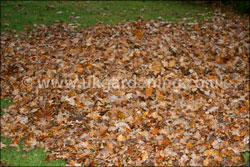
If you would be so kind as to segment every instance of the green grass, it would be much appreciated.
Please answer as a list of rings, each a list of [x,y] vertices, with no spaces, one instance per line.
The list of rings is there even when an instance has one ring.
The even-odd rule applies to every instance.
[[[6,108],[10,106],[12,102],[8,100],[2,99],[0,99],[1,107],[0,114],[4,114],[4,111],[2,109]]]
[[[250,166],[250,162],[249,164],[250,159],[249,156],[250,158],[250,153],[248,152],[244,152],[243,154],[242,152],[243,159],[244,157],[244,165],[242,166]]]
[[[4,165],[19,166],[65,166],[66,164],[66,162],[62,160],[46,161],[46,152],[41,148],[37,148],[31,151],[25,151],[24,152],[23,147],[26,147],[23,142],[21,142],[18,144],[18,148],[11,147],[9,146],[11,143],[10,139],[5,138],[1,137],[1,147],[3,143],[4,144],[7,146],[1,149],[1,161]],[[12,102],[4,99],[0,99],[1,105],[1,114],[5,114],[4,113],[2,110],[2,109],[10,106]]]
[[[1,138],[1,142],[4,144],[6,144],[6,147],[2,148],[1,151],[1,161],[2,161],[4,165],[17,166],[65,166],[66,164],[66,162],[62,160],[60,160],[46,161],[46,153],[43,148],[38,148],[31,151],[24,151],[23,149],[24,145],[25,144],[21,143],[18,145],[19,149],[21,150],[18,150],[18,148],[10,147],[11,142],[10,140],[5,138]]]
[[[200,19],[205,16],[197,16],[198,13],[204,13],[210,10],[207,6],[203,6],[189,2],[177,1],[118,1],[89,1],[91,2],[84,1],[80,2],[72,1],[7,1],[1,1],[1,21],[2,23],[1,32],[8,32],[12,30],[22,31],[25,25],[38,26],[41,24],[51,25],[50,24],[63,22],[68,23],[79,23],[83,27],[95,25],[100,23],[109,24],[116,24],[131,20],[136,20],[140,16],[143,20],[156,19],[160,17],[169,21],[177,21],[184,18],[189,18],[191,21],[195,19]]]

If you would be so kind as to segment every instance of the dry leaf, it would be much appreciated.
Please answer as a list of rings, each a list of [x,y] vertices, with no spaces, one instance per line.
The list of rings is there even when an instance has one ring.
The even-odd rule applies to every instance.
[[[204,156],[209,156],[213,155],[215,151],[213,150],[215,149],[209,149],[211,150],[207,150],[204,152],[203,153]]]
[[[1,149],[7,146],[3,143],[1,141],[0,144]]]
[[[173,67],[177,65],[176,64],[175,60],[171,60],[169,63],[169,67]]]
[[[108,130],[108,127],[104,125],[100,127],[100,133],[101,135],[105,134]]]
[[[76,70],[77,72],[82,73],[84,69],[81,67],[77,67]]]
[[[145,91],[145,95],[147,96],[151,96],[153,92],[154,89],[152,88],[147,88]]]
[[[193,143],[190,141],[186,144],[186,148],[190,149],[191,148],[193,147]]]
[[[127,140],[121,133],[117,138],[117,141],[119,141],[123,142]]]

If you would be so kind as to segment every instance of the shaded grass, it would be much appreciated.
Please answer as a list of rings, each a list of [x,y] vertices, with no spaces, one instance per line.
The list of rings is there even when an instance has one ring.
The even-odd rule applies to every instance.
[[[244,164],[241,166],[248,166],[249,167],[250,165],[250,160],[249,156],[250,158],[250,153],[249,152],[246,152],[242,153],[242,155],[244,159]]]
[[[0,114],[4,114],[4,111],[1,109],[8,108],[12,103],[12,102],[8,100],[2,99],[0,99],[1,107]]]
[[[145,20],[162,18],[162,19],[170,21],[177,21],[184,18],[189,18],[191,22],[195,19],[200,19],[205,16],[198,16],[197,13],[204,13],[210,10],[208,7],[188,2],[178,1],[89,1],[91,2],[83,1],[9,1],[5,1],[1,3],[1,23],[2,21],[1,31],[8,32],[12,29],[14,30],[21,31],[27,25],[31,25],[35,27],[44,24],[48,25],[61,22],[70,23],[78,23],[83,27],[95,25],[100,23],[109,24],[115,24],[138,19],[138,17]]]

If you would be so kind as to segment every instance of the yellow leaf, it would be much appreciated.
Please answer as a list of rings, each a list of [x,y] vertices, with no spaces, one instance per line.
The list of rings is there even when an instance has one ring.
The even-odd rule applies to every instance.
[[[94,65],[90,62],[87,62],[87,64],[90,68],[91,67]]]
[[[175,60],[171,60],[169,63],[169,67],[174,67],[176,64]]]
[[[161,67],[162,67],[161,63],[157,61],[156,60],[153,64],[152,70],[155,71],[161,71]]]
[[[124,113],[120,113],[119,116],[120,120],[121,119],[125,118],[125,114]]]
[[[213,150],[215,149],[209,149],[211,150],[207,150],[204,152],[203,153],[204,156],[209,156],[213,155],[215,151]]]
[[[70,92],[70,97],[76,96],[76,93],[73,91]]]
[[[193,147],[193,145],[191,141],[190,141],[186,144],[186,148],[188,148],[188,149]]]
[[[105,57],[109,57],[111,55],[107,52],[105,52],[104,55]]]
[[[126,141],[126,139],[121,133],[117,138],[118,141]]]
[[[205,159],[203,162],[204,167],[205,166],[208,166],[210,161],[209,159]]]
[[[125,95],[125,92],[123,91],[118,91],[114,93],[116,96],[121,96]]]
[[[25,87],[27,91],[31,91],[32,90],[32,86],[29,86]]]

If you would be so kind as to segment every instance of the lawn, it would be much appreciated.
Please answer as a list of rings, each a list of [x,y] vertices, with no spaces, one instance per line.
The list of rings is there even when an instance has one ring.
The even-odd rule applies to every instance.
[[[17,148],[15,147],[10,147],[11,141],[5,138],[1,138],[1,157],[2,165],[7,166],[54,166],[63,166],[67,163],[62,160],[55,160],[49,161],[47,158],[46,152],[41,148],[30,148],[28,147],[24,148],[23,149],[24,145],[21,141]],[[4,148],[3,146],[4,143]]]
[[[204,17],[203,14],[206,15],[209,10],[208,6],[204,6],[180,1],[106,1],[85,1],[81,2],[69,1],[56,1],[52,2],[48,1],[25,1],[21,2],[13,1],[1,1],[1,20],[2,24],[1,31],[8,32],[11,30],[21,31],[27,25],[34,27],[44,24],[48,25],[61,22],[70,23],[78,23],[83,27],[90,26],[102,23],[107,24],[114,24],[123,23],[130,20],[135,20],[139,17],[144,20],[157,19],[166,19],[170,21],[177,21],[184,18],[192,20],[196,19],[200,19]],[[202,15],[196,15],[200,13]]]
[[[81,2],[69,1],[1,1],[1,32],[5,35],[21,32],[25,29],[34,33],[36,27],[38,27],[42,24],[49,25],[61,23],[78,24],[77,31],[88,27],[91,32],[91,27],[99,24],[110,25],[114,25],[134,20],[166,20],[175,23],[182,20],[187,22],[191,22],[197,24],[200,20],[214,15],[213,10],[207,6],[181,1],[92,1],[83,1]],[[28,146],[24,143],[26,135],[17,143],[17,147],[13,147],[11,139],[1,137],[1,162],[3,165],[18,166],[62,166],[66,165],[66,161],[60,159],[54,160],[47,156],[52,152],[54,148],[50,152],[46,152],[43,148],[37,148]],[[8,108],[12,103],[14,95],[1,94],[1,118],[4,114],[4,109]],[[249,153],[244,153],[241,158],[238,152],[236,158],[231,158],[232,153],[228,151],[226,156],[219,154],[217,150],[214,153],[218,154],[222,157],[239,162],[243,159],[247,162],[249,158]],[[48,134],[47,138],[51,139],[54,134],[57,130],[63,133],[64,124],[55,125],[55,129],[46,131]],[[159,100],[164,97],[158,92],[150,90],[146,90],[146,95],[156,96],[152,98]],[[90,154],[86,156],[91,160],[95,159],[92,155],[96,156],[95,149],[97,149],[97,145],[93,144],[92,148],[88,148]],[[213,71],[205,66],[200,68],[201,74],[214,76],[209,72]],[[104,105],[104,110],[112,110],[116,108],[116,103]],[[168,65],[172,64],[169,71],[173,70],[175,74],[176,70],[172,67],[176,66],[178,59],[174,58]],[[245,114],[246,105],[250,103],[243,100],[241,108],[242,111],[241,116]],[[234,136],[233,141],[240,143],[246,134],[242,132],[240,139]],[[141,39],[143,31],[135,29],[135,36]],[[69,104],[64,101],[59,101],[60,106],[68,107]],[[26,89],[21,89],[19,86],[20,91],[27,92],[33,95],[33,91]],[[194,146],[190,141],[185,145],[192,150]],[[128,46],[133,49],[137,48],[136,41]],[[211,140],[206,142],[206,148],[212,148]],[[165,146],[171,141],[169,140],[162,140],[161,144]],[[142,114],[139,118],[147,117],[151,111]],[[122,120],[127,115],[123,113],[117,116]],[[210,157],[211,149],[204,154],[208,156],[206,163]],[[122,141],[125,140],[121,134],[117,139]],[[78,96],[75,92],[68,93],[73,96]],[[92,63],[90,62],[87,68],[93,68]],[[201,54],[194,51],[191,56]],[[82,69],[78,67],[76,71],[82,73]],[[228,60],[224,58],[217,61],[223,62]],[[240,69],[240,73],[245,76],[244,70]],[[72,126],[67,122],[68,124],[65,123],[65,128]],[[189,39],[192,40],[196,34],[195,32]],[[156,59],[163,59],[160,54]],[[42,40],[38,42],[34,41],[30,42],[39,44]],[[154,132],[156,135],[158,130],[155,127]],[[77,164],[75,159],[71,164]],[[162,67],[156,63],[158,69]],[[142,156],[146,157],[149,156],[143,153]],[[241,59],[245,60],[244,53]],[[208,31],[215,37],[213,32]],[[27,94],[26,100],[30,98]],[[243,122],[244,118],[238,120]],[[109,142],[108,146],[113,147]],[[244,47],[243,52],[247,52]],[[133,100],[129,102],[133,105]],[[225,120],[230,120],[225,116]],[[162,148],[157,146],[157,150]],[[247,37],[243,35],[242,39]],[[221,67],[215,70],[221,70]],[[156,70],[157,75],[160,72]],[[52,96],[51,94],[51,92],[46,92]],[[177,42],[176,47],[180,44]],[[205,48],[209,46],[207,43]],[[174,56],[178,56],[175,52]],[[180,127],[179,131],[183,130]],[[93,92],[86,92],[90,94]],[[238,100],[237,97],[232,96]],[[193,31],[196,32],[197,28]],[[183,39],[181,36],[179,39]],[[241,93],[244,94],[243,90]],[[172,110],[174,112],[178,111]]]

